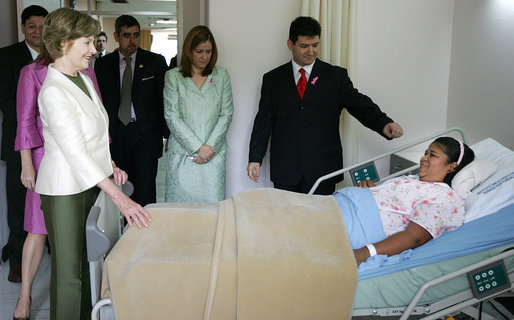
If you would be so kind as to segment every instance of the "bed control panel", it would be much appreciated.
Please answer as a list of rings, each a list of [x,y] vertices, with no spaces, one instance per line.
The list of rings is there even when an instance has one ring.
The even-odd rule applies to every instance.
[[[468,279],[475,298],[480,299],[490,296],[511,287],[510,281],[503,259],[498,261],[494,262],[476,269],[467,273]]]
[[[369,180],[375,183],[379,181],[379,176],[375,165],[374,162],[368,162],[353,169],[349,171],[353,184],[356,185],[360,182],[365,180]]]

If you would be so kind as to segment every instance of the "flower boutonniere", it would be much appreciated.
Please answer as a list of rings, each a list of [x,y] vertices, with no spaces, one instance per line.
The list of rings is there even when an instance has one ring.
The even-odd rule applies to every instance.
[[[318,76],[316,76],[311,82],[312,85],[314,85],[318,79]]]
[[[213,78],[211,78],[209,82],[211,84],[213,84]]]

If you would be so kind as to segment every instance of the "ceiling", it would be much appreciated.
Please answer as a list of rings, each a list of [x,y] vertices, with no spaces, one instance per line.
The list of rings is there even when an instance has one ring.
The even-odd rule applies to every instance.
[[[76,9],[86,11],[92,15],[96,15],[100,17],[116,17],[123,14],[129,14],[137,18],[142,28],[147,29],[157,29],[176,30],[177,24],[177,4],[176,0],[76,0]],[[116,3],[121,1],[126,1],[126,3]]]

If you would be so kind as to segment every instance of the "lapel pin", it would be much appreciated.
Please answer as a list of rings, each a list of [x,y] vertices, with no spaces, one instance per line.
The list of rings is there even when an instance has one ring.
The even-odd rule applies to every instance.
[[[140,69],[143,68],[143,64],[140,64],[139,67]]]

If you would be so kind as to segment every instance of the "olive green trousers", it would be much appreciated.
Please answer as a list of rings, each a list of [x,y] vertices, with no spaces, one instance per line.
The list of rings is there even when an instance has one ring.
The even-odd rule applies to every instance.
[[[74,195],[56,196],[41,195],[41,207],[44,213],[45,222],[48,233],[48,238],[52,249],[51,258],[50,312],[50,319],[54,320],[75,319],[90,319],[92,307],[90,289],[89,266],[87,259],[87,250],[85,232],[85,223],[90,210],[94,203],[99,192],[97,186],[83,192]]]

